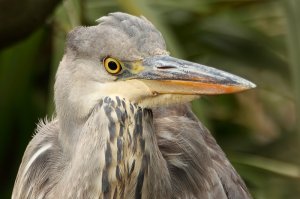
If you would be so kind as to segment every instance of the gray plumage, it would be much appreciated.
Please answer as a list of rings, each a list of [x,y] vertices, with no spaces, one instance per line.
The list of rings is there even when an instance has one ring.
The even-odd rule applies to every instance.
[[[122,13],[114,13],[98,20],[99,25],[88,27],[80,27],[71,32],[68,37],[66,53],[58,69],[55,86],[55,99],[57,116],[49,121],[43,121],[39,123],[36,133],[26,150],[16,180],[13,192],[12,199],[55,199],[59,198],[98,199],[114,198],[135,199],[167,198],[175,199],[247,199],[251,197],[245,185],[209,132],[196,118],[186,103],[194,98],[190,95],[172,94],[159,94],[155,93],[144,95],[141,87],[145,85],[121,78],[125,71],[117,75],[109,75],[103,67],[102,60],[108,56],[116,58],[124,63],[122,70],[127,70],[129,62],[139,61],[152,56],[168,56],[163,38],[151,23],[144,18],[135,17]],[[179,101],[184,104],[175,105]]]

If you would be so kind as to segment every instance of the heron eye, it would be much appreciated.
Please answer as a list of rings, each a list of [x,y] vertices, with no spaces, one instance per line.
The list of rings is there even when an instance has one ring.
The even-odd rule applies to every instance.
[[[120,72],[122,68],[120,62],[115,59],[108,57],[106,57],[105,59],[104,57],[103,64],[107,72],[111,74],[116,74]]]

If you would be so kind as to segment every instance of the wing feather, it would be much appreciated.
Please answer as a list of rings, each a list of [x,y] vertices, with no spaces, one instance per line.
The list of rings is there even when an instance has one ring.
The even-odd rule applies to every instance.
[[[174,190],[174,197],[179,199],[188,198],[215,199],[250,199],[251,197],[242,179],[232,166],[224,153],[218,145],[213,137],[210,133],[201,123],[192,112],[188,105],[177,105],[164,108],[158,108],[153,111],[155,120],[154,121],[159,146],[160,150],[167,162],[170,171],[172,183]]]
[[[63,158],[59,144],[57,140],[59,131],[57,118],[50,121],[41,121],[38,125],[35,135],[27,147],[22,160],[15,183],[12,195],[12,199],[35,199],[44,198],[47,194],[50,189],[55,185],[55,181],[60,179],[56,177],[59,176],[58,169],[56,169],[60,166],[56,164],[59,162],[61,163],[65,161],[57,161]]]

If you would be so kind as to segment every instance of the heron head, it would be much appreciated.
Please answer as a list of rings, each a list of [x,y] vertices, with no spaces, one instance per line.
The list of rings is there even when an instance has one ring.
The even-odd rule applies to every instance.
[[[85,117],[101,98],[108,96],[118,96],[127,100],[145,107],[152,107],[167,104],[190,101],[201,95],[206,95],[230,93],[246,90],[255,87],[254,84],[244,79],[226,72],[210,67],[172,57],[167,53],[165,42],[161,34],[149,21],[142,17],[141,18],[122,13],[113,13],[98,20],[99,24],[95,26],[77,28],[69,34],[66,49],[66,53],[58,69],[55,87],[55,98],[58,115],[71,113],[81,117]]]

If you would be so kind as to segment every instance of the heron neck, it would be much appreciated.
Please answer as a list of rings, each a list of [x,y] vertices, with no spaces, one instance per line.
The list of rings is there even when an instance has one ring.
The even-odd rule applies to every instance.
[[[63,177],[62,183],[71,181],[75,184],[73,187],[81,187],[83,181],[89,182],[89,186],[86,190],[98,197],[103,198],[138,198],[142,199],[155,198],[171,198],[167,195],[171,193],[170,176],[166,163],[158,147],[154,128],[152,111],[149,109],[144,109],[135,104],[118,97],[104,97],[92,111],[88,118],[82,127],[77,129],[78,138],[78,142],[72,142],[73,152],[69,154],[70,160],[70,167],[67,175]],[[78,179],[76,176],[82,176]]]
[[[126,198],[131,198],[130,194],[135,193],[135,198],[168,198],[167,193],[170,193],[170,178],[166,162],[159,150],[153,124],[153,117],[152,110],[140,107],[123,99],[117,98],[104,98],[102,106],[108,119],[107,128],[109,130],[109,134],[105,152],[105,167],[102,174],[102,190],[103,194],[110,194],[116,191],[113,189],[119,188],[116,192],[120,197],[123,193]],[[112,178],[112,171],[116,173],[116,178]]]

